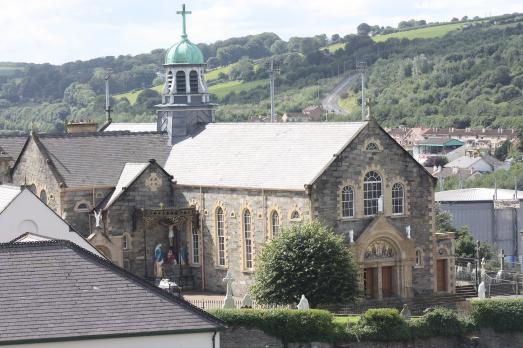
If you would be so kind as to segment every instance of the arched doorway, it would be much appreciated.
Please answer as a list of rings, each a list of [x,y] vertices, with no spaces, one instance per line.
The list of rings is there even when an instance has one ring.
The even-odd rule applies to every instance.
[[[384,238],[380,238],[371,242],[366,248],[363,255],[363,262],[364,270],[363,272],[365,297],[370,299],[375,298],[385,298],[394,296],[400,294],[400,282],[401,278],[399,270],[401,263],[399,249],[392,240]]]

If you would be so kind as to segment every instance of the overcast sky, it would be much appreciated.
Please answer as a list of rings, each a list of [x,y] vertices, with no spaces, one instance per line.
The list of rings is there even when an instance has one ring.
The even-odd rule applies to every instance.
[[[146,53],[156,48],[166,48],[178,41],[181,29],[181,18],[176,12],[184,1],[176,0],[0,0],[0,61],[10,61],[60,64],[64,62],[110,55]],[[330,35],[336,33],[343,35],[354,32],[357,25],[362,22],[372,24],[396,26],[399,21],[413,18],[431,21],[447,21],[454,17],[496,15],[515,12],[523,12],[523,0],[420,0],[414,1],[370,0],[185,0],[187,9],[194,12],[188,16],[188,35],[193,42],[211,42],[232,37],[273,31],[285,40],[292,36],[309,36],[324,33]]]

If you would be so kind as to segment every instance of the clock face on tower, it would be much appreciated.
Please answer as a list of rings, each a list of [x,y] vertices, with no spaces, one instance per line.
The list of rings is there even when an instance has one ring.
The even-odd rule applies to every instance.
[[[146,180],[145,184],[148,189],[153,192],[156,192],[162,184],[162,178],[156,173],[154,172],[149,175],[149,176]]]

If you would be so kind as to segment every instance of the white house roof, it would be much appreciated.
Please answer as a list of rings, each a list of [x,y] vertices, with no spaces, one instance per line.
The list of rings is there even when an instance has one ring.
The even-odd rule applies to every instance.
[[[104,129],[105,132],[114,131],[119,131],[140,132],[153,132],[157,131],[157,124],[155,123],[112,123]]]
[[[118,198],[125,190],[145,169],[149,163],[126,163],[121,173],[117,184],[115,188],[107,202],[103,207],[106,208],[113,204]]]
[[[21,191],[20,187],[7,185],[0,185],[0,213],[10,204],[15,197],[19,195]]]
[[[465,202],[482,201],[492,201],[495,193],[495,188],[468,188],[464,189],[452,190],[436,192],[435,197],[435,201],[440,202],[457,202],[461,201]],[[514,195],[515,191],[506,189],[497,189],[497,200],[510,200],[514,199]],[[523,191],[517,191],[517,197],[519,200],[523,200]]]
[[[368,122],[355,122],[333,123],[323,122],[320,123],[210,123],[198,134],[174,145],[166,162],[165,168],[168,173],[174,176],[174,180],[181,185],[256,188],[295,190],[304,190],[304,186],[312,183],[334,159],[334,155],[340,153]]]
[[[483,160],[482,156],[474,157],[464,155],[446,164],[445,167],[454,168],[468,169],[469,168],[474,164],[479,161]]]

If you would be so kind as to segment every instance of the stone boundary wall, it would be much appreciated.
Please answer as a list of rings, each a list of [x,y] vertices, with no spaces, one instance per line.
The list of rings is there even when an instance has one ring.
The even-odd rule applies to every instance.
[[[523,332],[511,333],[497,333],[489,329],[485,329],[463,337],[436,337],[424,340],[416,340],[405,342],[352,342],[334,345],[332,344],[319,342],[307,343],[294,343],[288,344],[286,348],[439,348],[443,347],[448,348],[518,348],[522,346],[523,338]],[[239,327],[230,327],[220,334],[221,341],[220,348],[285,348],[285,345],[277,338],[266,334],[262,331],[258,329]]]

